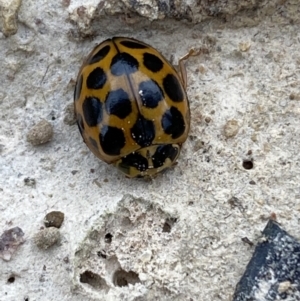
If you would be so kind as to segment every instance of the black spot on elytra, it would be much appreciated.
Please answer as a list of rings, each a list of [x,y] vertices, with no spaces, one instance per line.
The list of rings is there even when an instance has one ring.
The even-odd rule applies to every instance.
[[[139,64],[137,60],[131,55],[125,52],[123,53],[119,53],[114,56],[112,60],[110,68],[111,68],[111,73],[116,76],[126,75],[129,74],[133,73],[137,71],[139,67]]]
[[[84,101],[82,106],[84,115],[85,122],[89,125],[87,126],[95,126],[102,121],[103,111],[102,104],[100,100],[98,98],[94,97],[86,97]]]
[[[107,79],[106,75],[103,69],[99,67],[96,67],[88,76],[86,82],[87,87],[90,89],[99,89],[103,88],[104,84],[106,83]]]
[[[148,168],[148,163],[147,159],[140,154],[136,153],[132,153],[123,158],[122,159],[121,167],[127,167],[125,168],[131,167],[135,167],[137,170],[142,171],[146,171]]]
[[[141,99],[143,106],[150,108],[154,108],[158,106],[158,104],[164,97],[163,92],[157,83],[153,80],[149,80],[147,81],[141,82],[138,89]]]
[[[146,68],[153,72],[157,72],[161,70],[162,69],[164,64],[162,60],[157,56],[147,52],[143,54],[143,62]]]
[[[122,130],[118,128],[109,126],[104,126],[101,130],[101,132],[99,136],[100,143],[103,150],[107,155],[119,155],[121,151],[121,149],[125,146],[125,142],[126,142],[124,134]]]
[[[126,118],[131,112],[132,111],[131,102],[127,93],[122,89],[120,89],[109,92],[106,98],[105,105],[108,114],[112,114],[122,119]]]
[[[78,100],[80,96],[82,88],[83,77],[81,74],[80,76],[77,80],[75,87],[74,94],[74,101]]]
[[[180,111],[175,107],[172,107],[164,113],[161,123],[165,133],[171,135],[173,139],[175,139],[179,137],[184,133],[185,129],[185,124],[184,119]]]
[[[93,64],[100,61],[104,59],[109,52],[111,47],[108,45],[107,45],[103,47],[89,59],[87,63],[89,64]]]
[[[77,123],[79,130],[82,136],[84,130],[84,126],[83,119],[81,115],[82,114],[77,113]]]
[[[174,147],[170,144],[168,145],[164,145],[157,147],[155,154],[152,157],[153,164],[154,168],[157,168],[162,166],[165,162],[168,157],[171,161],[175,161],[174,160],[178,154],[178,148]]]
[[[143,49],[147,48],[147,46],[143,44],[142,44],[137,41],[123,40],[125,41],[121,41],[120,44],[122,44],[124,46],[128,48],[135,49]]]
[[[144,117],[140,115],[137,120],[133,127],[131,129],[131,133],[132,137],[141,147],[145,147],[150,146],[155,136],[155,130],[153,122],[144,118]]]
[[[176,102],[180,102],[184,100],[184,95],[182,90],[181,85],[177,78],[172,74],[168,74],[163,80],[163,87],[166,93],[172,101]]]

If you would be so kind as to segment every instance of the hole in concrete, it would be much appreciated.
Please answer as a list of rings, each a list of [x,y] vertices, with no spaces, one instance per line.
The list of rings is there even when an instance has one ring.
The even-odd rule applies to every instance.
[[[167,218],[163,226],[163,230],[161,231],[165,232],[169,232],[167,233],[171,232],[171,230],[173,226],[177,221],[177,218]]]
[[[247,170],[249,170],[253,168],[253,161],[251,160],[244,160],[243,163],[243,167]]]
[[[15,277],[14,276],[10,276],[7,280],[8,283],[13,283],[15,281]]]
[[[105,242],[107,243],[111,243],[112,241],[112,239],[113,235],[109,233],[108,232],[105,236]]]
[[[128,284],[132,284],[133,285],[140,282],[140,280],[137,273],[136,273],[132,271],[127,272],[123,270],[117,270],[114,275],[113,278],[113,282],[115,286],[123,287],[124,286],[128,286]]]
[[[100,257],[106,259],[107,257],[106,252],[103,250],[97,252],[98,257]]]
[[[103,288],[103,286],[106,286],[106,283],[99,275],[92,272],[88,270],[81,274],[80,275],[80,282],[82,283],[86,283],[90,285],[95,288],[100,289],[98,288]]]

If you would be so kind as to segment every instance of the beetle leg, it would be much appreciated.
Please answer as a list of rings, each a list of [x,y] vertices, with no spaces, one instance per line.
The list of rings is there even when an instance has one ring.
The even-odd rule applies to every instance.
[[[184,61],[188,59],[189,57],[194,56],[200,55],[201,51],[202,53],[201,49],[197,51],[194,49],[190,49],[190,50],[187,54],[180,58],[178,63],[179,65],[180,74],[182,81],[184,89],[188,88],[187,87],[187,75],[186,68],[184,62]]]

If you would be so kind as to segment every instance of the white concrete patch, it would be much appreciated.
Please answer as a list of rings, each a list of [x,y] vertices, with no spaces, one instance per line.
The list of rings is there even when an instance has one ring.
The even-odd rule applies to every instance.
[[[18,14],[17,33],[6,37],[0,32],[0,231],[0,235],[7,229],[19,227],[23,230],[25,241],[7,263],[0,259],[0,301],[30,300],[231,300],[235,287],[254,250],[240,240],[246,236],[254,242],[265,226],[268,216],[273,212],[291,235],[298,236],[300,201],[300,29],[296,3],[287,1],[285,6],[276,7],[261,21],[258,17],[233,15],[225,20],[220,18],[193,25],[168,19],[151,23],[139,18],[134,22],[135,15],[107,17],[101,6],[99,17],[96,6],[78,12],[84,14],[82,23],[70,24],[71,14],[83,4],[72,0],[69,9],[66,1],[22,1]],[[75,79],[84,58],[96,44],[113,35],[129,36],[142,40],[159,50],[168,58],[174,57],[174,63],[191,48],[203,48],[207,50],[203,55],[191,58],[187,63],[188,89],[192,118],[190,135],[175,167],[151,181],[126,179],[113,167],[98,160],[85,146],[76,125],[64,121],[68,104],[72,103]],[[143,198],[144,206],[157,208],[177,219],[169,234],[170,242],[154,240],[160,235],[146,222],[140,232],[132,230],[132,242],[148,241],[142,234],[153,235],[134,258],[130,250],[130,239],[118,248],[118,261],[113,262],[127,272],[131,270],[139,275],[139,283],[123,287],[107,281],[105,290],[97,287],[82,290],[80,281],[74,276],[78,270],[78,250],[97,222],[107,219],[116,213],[121,200],[130,193],[133,199]],[[33,236],[42,229],[44,216],[52,210],[62,211],[66,216],[60,229],[61,241],[43,252],[34,245]],[[26,141],[27,132],[43,118],[52,124],[54,132],[51,142],[35,147]],[[234,135],[224,135],[224,128],[233,119],[239,127]],[[243,160],[253,161],[253,169],[243,167]],[[114,231],[122,235],[124,225],[120,223]],[[26,185],[26,179],[31,179],[36,185]],[[13,284],[7,280],[15,274]],[[201,18],[198,11],[194,23]],[[140,7],[139,14],[144,14],[144,7]],[[172,246],[169,254],[163,252]],[[149,7],[153,1],[145,1]],[[158,19],[163,16],[156,11]],[[234,197],[235,202],[228,202]]]

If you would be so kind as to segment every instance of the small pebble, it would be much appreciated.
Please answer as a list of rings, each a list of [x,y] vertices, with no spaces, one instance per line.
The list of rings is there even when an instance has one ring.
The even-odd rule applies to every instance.
[[[289,99],[291,100],[295,100],[299,101],[300,99],[300,93],[292,93],[289,95]]]
[[[49,228],[45,228],[45,229],[40,231],[34,235],[33,240],[37,247],[43,250],[45,250],[49,248],[55,244],[59,242],[61,237],[60,232],[57,228],[51,227]]]
[[[19,22],[18,21],[18,12],[22,2],[21,0],[11,0],[7,1],[0,1],[1,28],[1,32],[5,35],[4,36],[8,37],[17,33],[18,29]]]
[[[251,43],[249,42],[242,42],[240,43],[239,44],[239,50],[243,52],[247,52],[250,48],[251,47]]]
[[[34,126],[31,129],[28,133],[27,136],[27,141],[36,146],[37,145],[43,144],[51,140],[53,136],[53,129],[51,124],[47,121],[43,119]]]
[[[205,119],[204,119],[206,123],[210,123],[211,121],[211,117],[205,117]]]
[[[228,138],[233,137],[238,133],[239,129],[238,122],[235,120],[231,120],[227,121],[227,122],[224,127],[224,135]]]
[[[280,282],[278,286],[278,292],[281,294],[289,290],[293,286],[291,282],[287,280],[287,281]]]
[[[64,213],[59,211],[52,211],[47,214],[44,219],[44,223],[46,227],[51,227],[60,228],[64,220]]]
[[[1,258],[6,261],[9,261],[13,255],[22,243],[24,243],[25,239],[24,238],[24,233],[21,228],[17,227],[15,227],[8,230],[4,231],[0,238],[0,258]]]

